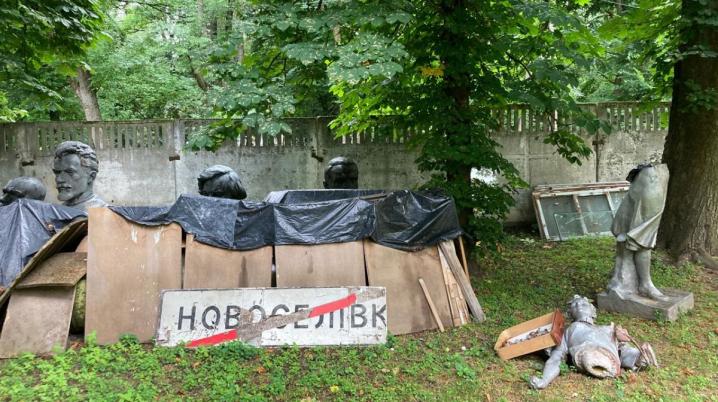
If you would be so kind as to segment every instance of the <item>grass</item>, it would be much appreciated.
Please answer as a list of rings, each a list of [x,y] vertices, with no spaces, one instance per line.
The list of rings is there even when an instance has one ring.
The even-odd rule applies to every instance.
[[[139,344],[129,336],[113,346],[99,347],[91,339],[53,357],[43,358],[27,355],[0,363],[0,400],[101,400],[116,401],[173,400],[358,400],[469,400],[492,401],[558,400],[629,401],[660,400],[718,400],[718,275],[692,265],[677,267],[669,266],[661,254],[654,255],[653,276],[657,286],[668,286],[695,292],[696,308],[675,322],[649,321],[599,312],[599,323],[619,322],[638,340],[651,342],[658,355],[662,368],[636,373],[626,373],[614,380],[599,380],[585,376],[564,365],[561,376],[544,391],[533,391],[527,387],[527,378],[540,372],[544,359],[538,354],[503,362],[494,355],[493,347],[496,337],[505,328],[561,307],[576,293],[593,297],[607,282],[613,264],[613,241],[609,238],[582,239],[563,243],[545,243],[534,238],[511,237],[497,258],[480,260],[481,274],[474,278],[474,285],[488,318],[485,323],[468,325],[442,333],[432,332],[390,338],[387,346],[352,348],[300,348],[257,349],[236,343],[190,351],[182,348],[156,348]]]

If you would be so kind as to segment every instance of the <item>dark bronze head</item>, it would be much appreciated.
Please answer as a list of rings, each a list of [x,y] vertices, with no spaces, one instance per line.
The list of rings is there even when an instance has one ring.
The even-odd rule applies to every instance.
[[[11,179],[3,189],[3,194],[0,200],[0,205],[7,205],[21,198],[26,198],[44,201],[46,194],[46,187],[38,178],[24,176]]]
[[[358,177],[359,173],[357,164],[353,161],[344,157],[336,157],[330,161],[324,173],[324,189],[358,189]]]
[[[200,194],[205,196],[234,199],[240,200],[246,198],[247,194],[237,173],[232,169],[226,166],[220,165],[214,165],[204,170],[199,176],[197,180]]]

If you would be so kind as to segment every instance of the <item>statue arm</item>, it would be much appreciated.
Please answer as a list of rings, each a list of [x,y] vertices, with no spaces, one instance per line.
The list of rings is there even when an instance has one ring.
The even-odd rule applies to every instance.
[[[560,345],[557,346],[553,349],[549,358],[546,362],[543,370],[542,379],[532,375],[530,381],[530,386],[534,389],[542,389],[547,387],[560,373],[560,365],[565,359],[568,352],[567,341],[564,337]]]

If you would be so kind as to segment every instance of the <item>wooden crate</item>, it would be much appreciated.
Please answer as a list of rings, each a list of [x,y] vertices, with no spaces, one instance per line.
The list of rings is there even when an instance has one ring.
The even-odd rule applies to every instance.
[[[494,348],[499,356],[503,360],[508,360],[514,357],[524,355],[560,344],[563,334],[565,322],[560,310],[556,309],[554,312],[541,316],[509,328],[501,332],[496,343]],[[545,326],[549,326],[549,332],[514,344],[505,344],[508,340],[531,332]]]

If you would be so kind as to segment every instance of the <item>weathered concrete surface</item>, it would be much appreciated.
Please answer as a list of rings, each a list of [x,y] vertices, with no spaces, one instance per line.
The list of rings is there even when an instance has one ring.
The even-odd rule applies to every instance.
[[[51,170],[53,145],[67,139],[75,139],[88,142],[96,150],[101,166],[95,185],[95,193],[111,204],[124,205],[156,205],[172,203],[180,193],[197,193],[196,175],[208,166],[222,164],[233,168],[242,178],[250,200],[259,200],[272,190],[322,188],[323,170],[330,158],[341,155],[349,157],[359,164],[359,188],[415,189],[429,177],[419,172],[414,162],[418,155],[417,150],[408,150],[404,143],[407,139],[400,133],[382,137],[367,132],[336,140],[328,128],[330,117],[288,119],[294,131],[291,136],[270,139],[247,135],[236,142],[229,142],[216,152],[193,152],[183,149],[185,136],[209,121],[186,120],[134,122],[85,123],[77,122],[0,124],[0,184],[20,175],[37,176],[48,186],[47,202],[55,202],[57,195]],[[617,130],[608,137],[583,136],[587,144],[598,151],[580,165],[572,165],[555,152],[555,148],[542,142],[544,133],[532,131],[535,125],[521,127],[521,117],[530,121],[530,116],[514,117],[511,127],[507,126],[494,135],[502,153],[518,170],[522,178],[531,186],[542,184],[586,183],[623,180],[629,169],[639,163],[660,158],[666,133],[665,127],[633,117],[633,112],[625,104],[611,110],[610,104],[606,113],[621,114],[622,120],[614,120]],[[509,214],[507,223],[531,223],[536,221],[530,198],[530,190],[519,190],[516,195],[516,205]],[[617,119],[612,114],[607,119]]]
[[[674,289],[664,288],[660,291],[666,296],[669,297],[669,301],[659,301],[637,295],[630,298],[622,298],[614,292],[602,292],[597,295],[597,304],[599,308],[608,311],[635,316],[649,320],[661,320],[675,321],[680,314],[693,309],[694,305],[694,297],[692,293],[682,291]]]

